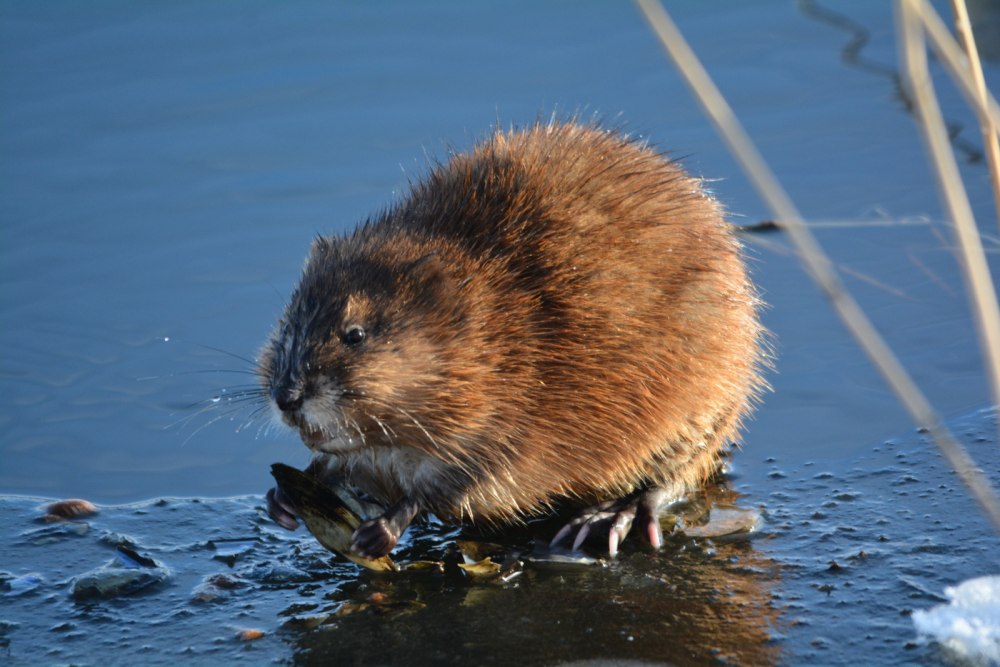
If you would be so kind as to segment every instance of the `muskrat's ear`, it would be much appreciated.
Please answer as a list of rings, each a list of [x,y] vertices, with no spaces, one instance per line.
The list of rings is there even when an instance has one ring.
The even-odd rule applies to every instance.
[[[436,249],[434,252],[430,252],[419,259],[410,263],[406,268],[406,272],[414,279],[422,278],[426,279],[435,277],[435,274],[443,273],[445,269],[444,264],[441,260],[441,256]]]
[[[410,281],[415,285],[425,287],[432,287],[436,290],[442,290],[454,282],[453,273],[437,251],[433,251],[406,265],[406,273]]]

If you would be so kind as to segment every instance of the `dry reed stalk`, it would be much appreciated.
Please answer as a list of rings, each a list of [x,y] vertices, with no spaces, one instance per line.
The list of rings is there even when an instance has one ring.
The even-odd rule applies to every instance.
[[[987,118],[997,132],[1000,132],[1000,106],[987,89],[981,99],[972,76],[966,66],[966,59],[961,49],[955,41],[944,23],[925,0],[918,0],[919,11],[918,15],[932,47],[970,105],[983,125]]]
[[[897,7],[898,32],[900,37],[900,59],[903,64],[903,79],[914,101],[916,115],[926,143],[938,182],[939,190],[952,223],[960,251],[959,257],[972,307],[977,321],[983,355],[993,391],[994,404],[1000,405],[1000,307],[972,210],[951,147],[947,131],[928,68],[924,27],[927,17],[935,11],[925,2],[918,0],[899,0]],[[977,96],[974,100],[985,99],[985,88],[982,97]]]
[[[731,109],[662,5],[656,0],[635,0],[643,15],[728,147],[775,217],[787,231],[807,272],[811,275],[844,323],[916,423],[926,429],[942,453],[981,506],[996,530],[1000,533],[1000,499],[984,474],[946,427],[857,303],[846,289],[792,202],[753,144]]]
[[[969,64],[969,70],[976,88],[978,104],[985,107],[987,96],[987,88],[965,0],[952,0],[952,9],[955,16],[956,31]],[[981,132],[990,172],[998,227],[1000,227],[1000,142],[997,135],[997,126],[986,116],[979,114]]]

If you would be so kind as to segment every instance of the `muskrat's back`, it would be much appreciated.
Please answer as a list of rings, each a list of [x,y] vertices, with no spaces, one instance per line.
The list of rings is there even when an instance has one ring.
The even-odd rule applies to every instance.
[[[717,467],[720,451],[734,439],[762,384],[759,373],[763,358],[757,298],[745,272],[739,246],[717,203],[679,166],[641,144],[596,127],[573,124],[539,124],[525,130],[501,133],[436,167],[399,202],[345,237],[318,238],[284,318],[262,353],[260,375],[283,415],[329,468],[388,504],[405,500],[437,514],[483,520],[512,519],[541,510],[560,497],[594,501],[618,497],[650,484],[682,489],[703,480]]]

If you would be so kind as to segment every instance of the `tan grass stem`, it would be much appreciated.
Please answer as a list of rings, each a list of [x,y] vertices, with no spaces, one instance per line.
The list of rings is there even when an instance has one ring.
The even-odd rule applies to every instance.
[[[917,424],[924,427],[987,515],[996,530],[1000,533],[1000,500],[988,480],[966,451],[951,434],[854,299],[849,294],[790,199],[753,144],[731,109],[661,4],[656,0],[636,0],[640,10],[706,113],[776,219],[782,223],[797,248],[806,271],[811,275],[842,320]]]
[[[960,252],[959,256],[972,306],[977,321],[983,355],[993,391],[993,403],[1000,406],[1000,309],[991,275],[969,200],[960,175],[928,68],[925,37],[922,26],[926,24],[926,13],[935,11],[918,0],[901,0],[897,3],[903,80],[910,89],[919,125],[929,152],[941,195],[952,222]]]
[[[918,16],[934,51],[948,71],[972,108],[979,118],[981,125],[985,125],[985,116],[996,132],[1000,132],[1000,105],[986,88],[981,100],[974,80],[966,64],[966,57],[945,24],[929,4],[924,0],[918,0],[917,4],[920,10]]]
[[[955,19],[956,31],[969,64],[969,71],[975,85],[978,104],[985,108],[987,99],[987,89],[980,59],[965,0],[951,0],[952,8]],[[997,224],[1000,228],[1000,140],[997,135],[997,127],[987,115],[979,114],[980,128],[991,178]]]

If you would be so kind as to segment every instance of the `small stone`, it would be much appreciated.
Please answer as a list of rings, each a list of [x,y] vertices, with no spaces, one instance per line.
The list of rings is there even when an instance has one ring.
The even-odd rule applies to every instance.
[[[80,518],[92,515],[96,513],[97,509],[95,505],[87,500],[79,499],[66,499],[50,504],[46,509],[47,514],[45,519],[50,520],[49,517],[56,519],[73,519]]]
[[[237,634],[238,639],[245,641],[251,641],[259,639],[265,636],[265,632],[258,629],[242,629]]]

